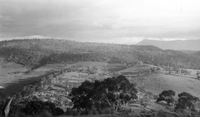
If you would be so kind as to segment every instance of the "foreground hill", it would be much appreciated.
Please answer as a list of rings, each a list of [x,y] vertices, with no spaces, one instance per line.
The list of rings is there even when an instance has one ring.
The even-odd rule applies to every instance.
[[[131,45],[104,44],[100,43],[87,43],[64,40],[45,39],[35,39],[33,40],[18,40],[4,41],[0,42],[0,57],[4,58],[5,60],[17,63],[25,66],[32,69],[35,69],[47,64],[62,63],[72,63],[82,61],[93,61],[113,63],[124,63],[130,65],[136,64],[140,62],[157,65],[166,66],[170,66],[178,68],[178,67],[187,68],[200,69],[200,57],[196,56],[182,52],[173,50],[163,50],[159,48],[153,46]]]
[[[182,40],[168,41],[152,40],[150,40],[146,39],[142,41],[137,44],[138,45],[150,45],[158,47],[163,49],[167,49],[180,50],[200,50],[200,40]]]
[[[188,92],[191,94],[200,97],[200,88],[199,90],[200,81],[195,78],[194,74],[189,76],[181,74],[168,74],[168,72],[161,70],[161,69],[157,71],[153,72],[149,72],[150,69],[156,66],[146,64],[140,65],[136,65],[126,68],[122,68],[123,64],[107,64],[103,62],[80,62],[70,66],[63,66],[61,70],[52,71],[38,77],[35,77],[35,81],[33,78],[25,80],[19,84],[19,83],[5,88],[5,90],[0,90],[0,94],[5,93],[10,93],[19,91],[20,86],[23,89],[19,96],[15,99],[21,103],[25,99],[29,99],[29,101],[36,99],[44,101],[49,101],[58,107],[65,111],[66,111],[66,108],[71,107],[71,98],[69,95],[71,88],[80,86],[82,82],[87,81],[87,82],[96,80],[101,81],[106,78],[112,77],[114,71],[116,75],[119,74],[126,75],[130,82],[136,84],[138,91],[138,95],[137,93],[138,98],[135,102],[131,102],[127,105],[121,107],[132,111],[127,111],[136,116],[142,114],[141,110],[142,111],[147,111],[156,113],[160,111],[160,110],[168,112],[174,112],[172,107],[169,108],[169,105],[165,105],[164,103],[155,103],[156,95],[160,94],[164,90],[168,90],[170,89],[176,92],[176,94],[179,94],[182,92]],[[113,67],[120,67],[120,69],[113,70]],[[25,82],[26,84],[24,88],[20,85],[24,85]],[[45,69],[42,67],[37,70],[33,71],[33,72],[37,71],[42,68]],[[182,117],[181,115],[175,117]],[[163,116],[156,116],[159,117],[165,117]],[[85,86],[90,86],[89,84]],[[177,100],[177,95],[175,97]],[[45,67],[49,67],[49,65]],[[104,68],[108,67],[108,69]]]

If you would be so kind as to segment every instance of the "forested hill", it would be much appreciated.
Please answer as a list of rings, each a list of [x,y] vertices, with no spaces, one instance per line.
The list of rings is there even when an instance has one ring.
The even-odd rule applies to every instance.
[[[156,40],[151,40],[145,39],[143,40],[136,45],[150,45],[158,47],[164,49],[182,50],[186,50],[199,51],[200,49],[200,39],[196,40],[174,40],[170,41]]]
[[[189,54],[183,52],[170,50],[163,50],[159,48],[152,46],[130,45],[106,44],[100,43],[78,42],[65,40],[49,39],[33,39],[31,40],[20,40],[0,41],[0,56],[6,59],[5,60],[14,62],[34,69],[49,63],[71,63],[81,61],[100,61],[114,63],[121,63],[134,64],[140,62],[158,65],[163,65],[176,67],[191,68],[200,69],[200,59],[197,55]]]
[[[194,54],[200,57],[200,51],[199,51],[195,53]]]

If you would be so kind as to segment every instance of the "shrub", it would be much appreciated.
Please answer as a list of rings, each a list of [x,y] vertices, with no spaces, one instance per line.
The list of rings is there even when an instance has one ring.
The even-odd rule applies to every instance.
[[[137,99],[137,94],[136,96],[137,90],[135,87],[135,85],[131,84],[128,79],[127,80],[125,76],[119,76],[117,77],[109,78],[102,81],[98,81],[92,82],[86,81],[81,84],[82,85],[77,88],[73,88],[71,93],[70,96],[72,97],[72,101],[74,105],[73,109],[74,108],[75,108],[79,110],[85,110],[94,108],[101,109],[110,107],[117,111],[120,107],[121,105],[126,103],[132,100]]]
[[[197,71],[196,76],[197,74],[197,79],[200,79],[200,71]]]
[[[167,102],[168,105],[170,105],[170,103],[174,103],[174,99],[175,93],[173,90],[167,90],[163,91],[162,93],[160,93],[158,98],[156,102],[164,101]]]
[[[200,99],[186,92],[183,92],[179,94],[178,97],[179,97],[178,102],[176,105],[175,110],[184,109],[189,109],[190,111],[194,111],[195,109],[195,102],[196,104],[199,100]]]

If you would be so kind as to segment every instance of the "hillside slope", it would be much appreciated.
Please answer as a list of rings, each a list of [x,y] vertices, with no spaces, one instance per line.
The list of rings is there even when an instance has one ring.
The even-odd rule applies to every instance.
[[[200,97],[200,89],[199,84],[200,86],[200,81],[194,77],[190,77],[182,75],[173,75],[159,73],[157,74],[153,74],[143,77],[143,82],[146,89],[151,92],[158,95],[159,94],[164,90],[173,90],[178,94],[185,91],[186,92],[188,92],[195,96]]]
[[[200,58],[200,51],[199,51],[195,53],[194,54],[194,55]]]
[[[136,45],[150,45],[158,47],[163,49],[167,49],[180,50],[194,50],[199,51],[200,49],[200,40],[182,40],[168,41],[154,40],[150,40],[147,39],[143,40]]]
[[[43,39],[35,39],[33,40],[18,40],[4,41],[0,42],[0,57],[6,58],[5,60],[14,62],[23,65],[32,69],[35,69],[41,66],[51,63],[70,63],[82,61],[93,61],[113,63],[118,63],[135,64],[141,61],[144,63],[176,67],[200,69],[200,58],[183,52],[171,50],[163,50],[159,48],[152,46],[130,45],[105,44],[99,43],[87,43],[63,40]]]

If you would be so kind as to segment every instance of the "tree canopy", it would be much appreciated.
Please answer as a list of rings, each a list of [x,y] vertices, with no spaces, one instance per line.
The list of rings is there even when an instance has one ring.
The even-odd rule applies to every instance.
[[[159,94],[159,99],[158,97],[157,102],[164,101],[166,101],[168,105],[169,105],[169,104],[174,102],[175,91],[171,90],[165,90]]]
[[[128,79],[127,80],[125,76],[120,76],[116,77],[104,79],[103,81],[97,81],[93,82],[87,81],[83,82],[78,88],[73,88],[71,93],[70,96],[72,97],[72,101],[74,105],[73,109],[74,108],[75,108],[79,110],[81,109],[86,110],[84,109],[101,108],[110,107],[115,110],[117,111],[120,107],[121,105],[133,100],[137,99],[137,90],[134,84],[131,84]]]
[[[194,96],[189,93],[185,92],[183,92],[179,94],[178,97],[179,97],[178,102],[175,108],[175,110],[182,109],[187,109],[192,110],[196,107],[194,107],[196,102],[200,101],[199,100],[199,98]]]

